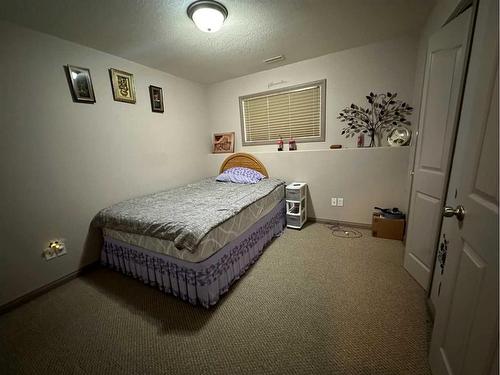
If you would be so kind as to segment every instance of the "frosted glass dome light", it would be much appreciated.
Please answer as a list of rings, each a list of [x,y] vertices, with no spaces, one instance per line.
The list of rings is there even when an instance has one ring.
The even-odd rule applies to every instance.
[[[193,3],[188,7],[187,12],[189,16],[200,30],[206,32],[216,32],[221,28],[228,14],[227,9],[220,3],[210,0],[201,0]]]

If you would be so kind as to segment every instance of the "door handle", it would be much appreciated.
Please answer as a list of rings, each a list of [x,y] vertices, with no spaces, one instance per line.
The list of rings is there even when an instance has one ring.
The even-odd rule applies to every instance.
[[[458,221],[463,221],[463,220],[465,216],[465,209],[462,205],[458,205],[455,209],[449,206],[445,206],[443,210],[443,216],[446,217],[451,217],[455,216],[456,217]]]

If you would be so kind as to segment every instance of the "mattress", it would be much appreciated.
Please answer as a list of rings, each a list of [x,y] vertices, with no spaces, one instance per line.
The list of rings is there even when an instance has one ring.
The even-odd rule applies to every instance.
[[[147,195],[123,201],[103,209],[94,217],[93,226],[111,229],[173,241],[176,247],[180,249],[195,252],[202,239],[213,229],[234,216],[251,204],[271,193],[275,188],[284,184],[281,180],[271,178],[262,180],[255,184],[245,184],[217,182],[213,176],[193,183]]]
[[[202,238],[194,251],[188,251],[185,249],[180,249],[176,247],[174,241],[151,236],[134,233],[108,228],[103,228],[104,237],[113,239],[164,255],[168,255],[179,259],[191,262],[200,262],[208,258],[243,233],[256,222],[271,211],[284,199],[284,185],[279,185],[268,194],[247,206],[238,213],[212,229]]]

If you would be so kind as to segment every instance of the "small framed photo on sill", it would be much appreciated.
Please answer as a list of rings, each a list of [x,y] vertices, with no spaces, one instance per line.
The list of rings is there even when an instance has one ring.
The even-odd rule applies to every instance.
[[[152,112],[162,113],[164,112],[164,108],[163,97],[162,88],[155,86],[150,85],[149,88],[150,97],[151,105]]]
[[[113,93],[114,100],[128,103],[135,104],[136,102],[136,97],[134,81],[133,74],[111,68],[109,70]]]
[[[91,78],[89,69],[75,66],[71,65],[67,65],[66,68],[67,76],[70,86],[72,97],[75,102],[90,103],[94,103],[96,102]]]
[[[235,132],[229,132],[227,133],[215,133],[213,136],[213,153],[234,153],[234,148]]]

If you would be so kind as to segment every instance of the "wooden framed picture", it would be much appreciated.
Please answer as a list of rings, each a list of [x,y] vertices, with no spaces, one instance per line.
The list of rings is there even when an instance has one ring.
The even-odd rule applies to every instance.
[[[67,65],[66,68],[67,75],[73,99],[75,102],[94,103],[96,102],[91,78],[89,69],[75,66],[71,65]]]
[[[114,100],[128,103],[135,104],[136,102],[136,97],[134,81],[133,74],[111,68],[109,69],[111,82],[113,91]]]
[[[234,146],[235,132],[229,132],[227,133],[215,133],[213,136],[213,153],[234,153]]]
[[[163,97],[162,88],[150,85],[149,88],[150,97],[152,113],[153,112],[163,113],[164,111]]]

